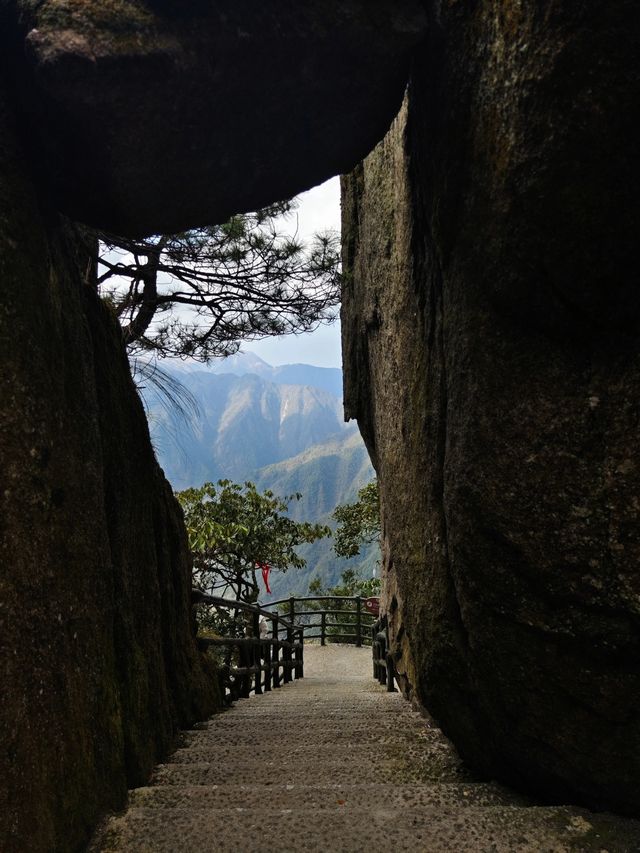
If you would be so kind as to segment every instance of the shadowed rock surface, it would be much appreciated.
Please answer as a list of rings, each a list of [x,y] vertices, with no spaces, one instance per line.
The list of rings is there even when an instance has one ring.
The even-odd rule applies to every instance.
[[[22,104],[30,121],[31,139],[41,170],[59,209],[74,218],[117,233],[171,233],[190,226],[224,222],[230,215],[289,197],[357,164],[385,133],[400,104],[407,77],[410,51],[424,32],[424,14],[417,0],[325,0],[280,2],[275,6],[256,0],[187,3],[134,0],[48,0],[36,4],[21,0],[13,45],[13,70],[19,79]]]
[[[483,2],[470,9],[462,4],[430,4],[429,34],[415,65],[406,108],[387,138],[343,186],[346,283],[343,310],[346,413],[357,418],[381,480],[388,607],[405,687],[427,705],[473,767],[556,800],[567,797],[636,814],[640,811],[640,524],[640,469],[636,450],[640,424],[639,295],[636,270],[639,189],[640,9],[632,2],[538,4]]]
[[[181,512],[154,457],[142,406],[132,383],[117,324],[84,277],[91,268],[80,248],[77,230],[57,214],[34,185],[17,140],[13,115],[0,79],[0,409],[0,844],[3,853],[46,853],[80,849],[101,813],[122,803],[128,786],[142,783],[171,744],[177,729],[213,712],[219,703],[214,676],[196,650],[190,622],[190,560]]]

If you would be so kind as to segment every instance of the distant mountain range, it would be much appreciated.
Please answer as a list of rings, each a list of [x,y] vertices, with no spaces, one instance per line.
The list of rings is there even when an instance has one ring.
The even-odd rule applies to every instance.
[[[328,368],[298,363],[276,366],[272,366],[253,353],[240,353],[211,363],[205,367],[178,361],[172,368],[173,372],[188,373],[204,371],[209,374],[219,375],[230,374],[237,376],[252,374],[275,384],[308,386],[326,391],[339,399],[342,399],[342,371],[338,368]]]
[[[174,406],[167,406],[149,385],[145,393],[153,442],[168,479],[177,490],[224,478],[240,482],[253,479],[262,491],[268,488],[281,495],[303,493],[300,501],[291,505],[292,518],[328,524],[336,505],[356,500],[358,490],[375,476],[356,425],[343,423],[341,370],[301,364],[274,367],[252,354],[239,354],[209,366],[172,366],[167,370],[187,391],[186,415]],[[304,594],[312,577],[319,576],[327,586],[336,581],[345,568],[362,564],[364,575],[370,576],[377,557],[377,547],[371,547],[358,559],[346,561],[334,556],[330,539],[300,549],[308,564],[304,571],[273,575],[273,595]],[[189,405],[189,396],[196,405]]]
[[[341,400],[330,392],[308,384],[287,384],[271,381],[251,373],[227,374],[199,369],[179,374],[179,380],[198,405],[186,418],[173,407],[162,406],[159,398],[153,394],[148,400],[153,438],[166,474],[177,490],[223,477],[235,480],[247,479],[262,467],[290,458],[315,445],[341,435],[350,435],[357,431],[355,424],[344,424]],[[295,365],[301,375],[302,365]]]
[[[256,472],[255,482],[262,489],[269,488],[279,495],[302,493],[301,501],[291,504],[291,516],[297,520],[310,520],[334,527],[332,515],[336,505],[356,501],[358,490],[372,480],[374,474],[368,454],[358,431],[352,431],[309,448],[296,456],[263,468]],[[378,545],[369,545],[358,558],[347,560],[335,556],[332,547],[332,539],[327,539],[300,548],[300,553],[307,561],[307,568],[301,572],[292,571],[275,577],[271,585],[275,599],[291,594],[306,595],[310,580],[318,576],[327,587],[337,582],[345,569],[359,567],[363,577],[371,577],[379,556]]]

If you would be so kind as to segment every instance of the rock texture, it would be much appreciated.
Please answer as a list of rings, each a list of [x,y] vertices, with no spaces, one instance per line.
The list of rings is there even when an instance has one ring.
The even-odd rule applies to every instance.
[[[556,801],[564,798],[632,813],[640,813],[640,471],[636,450],[640,417],[639,294],[636,270],[640,168],[636,129],[640,121],[640,10],[634,2],[503,3],[486,0],[473,6],[454,2],[429,4],[428,37],[413,70],[407,105],[388,137],[344,183],[346,289],[343,313],[347,416],[357,417],[381,479],[388,607],[405,688],[428,706],[472,766]]]
[[[120,233],[174,232],[189,226],[225,221],[229,215],[289,197],[355,165],[385,133],[400,104],[406,82],[410,51],[424,32],[425,15],[418,0],[307,0],[286,0],[275,5],[253,0],[185,3],[155,0],[47,0],[37,3],[19,0],[12,50],[12,69],[19,81],[25,115],[29,118],[31,142],[57,206],[71,217]]]
[[[190,622],[190,565],[181,513],[153,456],[144,413],[131,380],[117,325],[84,277],[91,268],[74,227],[60,219],[35,186],[19,142],[13,114],[0,79],[0,477],[0,847],[4,853],[49,853],[80,849],[101,813],[122,803],[128,786],[142,783],[171,744],[177,728],[209,714],[219,705],[214,675],[196,650]]]

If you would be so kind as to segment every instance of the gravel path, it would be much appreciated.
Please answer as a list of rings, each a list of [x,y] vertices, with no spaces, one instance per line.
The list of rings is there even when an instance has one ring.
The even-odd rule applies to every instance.
[[[640,823],[568,807],[540,807],[496,785],[474,782],[451,746],[433,723],[412,710],[399,694],[388,694],[372,679],[370,650],[345,646],[305,647],[305,678],[264,695],[243,701],[183,736],[183,744],[164,765],[159,766],[149,787],[131,791],[127,812],[111,819],[90,848],[95,853],[283,853],[358,853],[362,851],[448,853],[559,853],[566,851],[637,853],[640,849]]]

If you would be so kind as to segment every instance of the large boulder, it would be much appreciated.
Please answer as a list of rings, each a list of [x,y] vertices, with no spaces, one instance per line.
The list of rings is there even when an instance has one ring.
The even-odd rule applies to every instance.
[[[324,0],[265,3],[260,0],[209,2],[161,2],[157,0],[46,0],[40,3],[18,0],[18,16],[11,24],[10,64],[29,129],[30,144],[55,204],[70,217],[118,233],[174,232],[189,226],[224,221],[229,215],[289,197],[355,165],[385,133],[400,104],[406,82],[411,49],[423,34],[425,18],[418,0]]]
[[[19,133],[0,81],[0,509],[0,847],[4,853],[58,853],[81,849],[101,813],[124,804],[128,787],[145,783],[154,764],[166,755],[178,730],[220,708],[216,674],[197,650],[191,620],[191,566],[182,513],[153,455],[144,411],[132,382],[117,323],[91,286],[91,262],[76,229],[57,215],[35,186],[19,140]]]
[[[347,415],[357,417],[381,478],[387,601],[403,685],[429,707],[469,761],[482,772],[530,789],[549,799],[577,799],[593,806],[640,813],[640,466],[637,449],[640,426],[640,293],[637,270],[640,184],[640,7],[630,0],[513,4],[487,1],[476,4],[430,3],[429,34],[414,70],[406,108],[385,141],[344,184],[345,293],[343,315]]]

